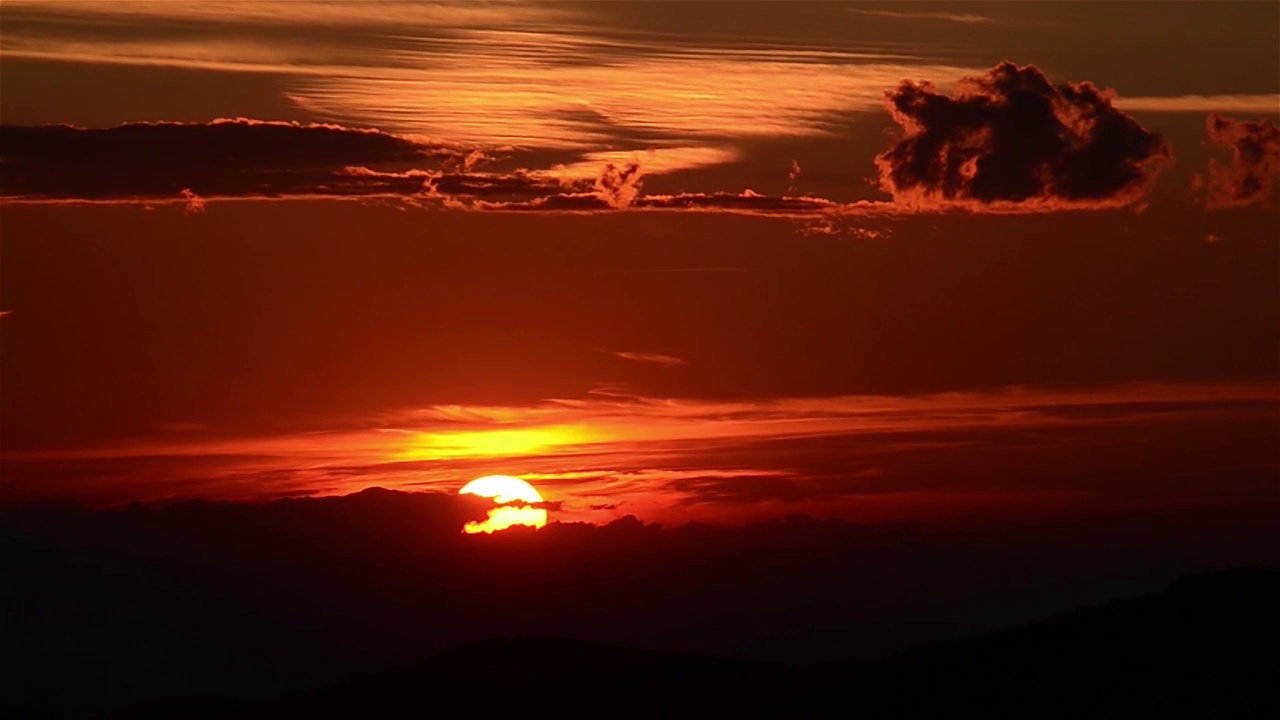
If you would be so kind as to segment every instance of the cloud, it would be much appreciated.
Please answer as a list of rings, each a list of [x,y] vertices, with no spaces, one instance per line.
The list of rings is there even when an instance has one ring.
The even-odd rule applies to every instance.
[[[1113,447],[1118,433],[1169,428],[1169,443],[1187,443],[1190,429],[1229,419],[1265,422],[1273,419],[1280,393],[1275,385],[1138,385],[1076,390],[1023,388],[905,397],[879,396],[802,397],[736,401],[627,396],[613,391],[553,400],[530,406],[431,406],[359,419],[331,430],[224,439],[211,432],[165,433],[137,443],[81,448],[15,450],[5,454],[3,469],[12,499],[73,498],[98,504],[175,495],[254,499],[277,496],[340,494],[375,485],[454,491],[471,478],[513,472],[540,485],[548,502],[566,501],[561,511],[576,517],[591,518],[590,504],[627,502],[641,517],[662,517],[675,505],[730,492],[725,483],[748,482],[756,495],[777,498],[784,477],[799,478],[799,498],[835,492],[825,479],[839,483],[845,496],[948,489],[957,483],[998,484],[996,473],[1013,483],[1009,462],[1020,456],[1031,466],[1057,466],[1056,451],[1068,456],[1083,449],[1086,435],[1097,448]],[[1247,435],[1230,449],[1241,468],[1259,458]],[[1087,482],[1069,476],[1081,467],[1061,467],[1062,483]],[[955,462],[975,470],[937,474]],[[1144,476],[1158,482],[1162,471],[1147,469]],[[1270,443],[1264,461],[1275,462]],[[1149,465],[1155,457],[1134,451]]]
[[[652,147],[640,150],[591,151],[583,153],[580,161],[562,166],[554,166],[548,173],[560,178],[567,184],[577,181],[593,182],[600,176],[602,166],[611,163],[617,167],[623,168],[632,163],[642,163],[644,175],[657,175],[704,168],[734,162],[741,159],[741,153],[735,149],[727,147],[695,146],[675,146],[671,147]]]
[[[606,164],[594,182],[593,187],[597,196],[607,205],[616,209],[623,209],[631,205],[639,193],[642,184],[641,180],[642,174],[641,165],[637,160],[621,166],[610,163]]]
[[[738,193],[719,192],[705,193],[697,192],[635,196],[623,204],[614,190],[563,192],[523,201],[497,201],[477,200],[464,207],[473,210],[519,212],[593,213],[615,211],[672,211],[722,213],[803,219],[829,215],[886,215],[903,212],[892,203],[863,201],[852,203],[838,203],[824,198],[772,196],[760,194],[748,189]]]
[[[684,366],[688,364],[685,360],[676,356],[656,353],[636,352],[614,352],[613,355],[620,358],[633,361],[660,365],[670,367]]]
[[[186,199],[187,203],[184,209],[184,213],[189,215],[202,213],[207,210],[207,201],[197,195],[188,188],[184,188],[181,192],[181,196]]]
[[[954,98],[937,94],[929,83],[905,82],[888,95],[893,115],[907,131],[892,148],[877,157],[881,186],[893,195],[893,201],[837,202],[820,197],[792,195],[801,167],[791,161],[788,192],[778,197],[752,191],[642,194],[644,176],[722,163],[738,157],[733,150],[706,146],[659,148],[648,151],[569,152],[572,162],[485,172],[476,169],[487,162],[514,166],[513,156],[527,151],[468,148],[419,136],[340,126],[234,118],[203,123],[143,122],[96,130],[63,125],[36,127],[0,126],[0,200],[24,202],[109,202],[182,203],[187,214],[201,212],[211,199],[386,198],[420,206],[475,211],[594,213],[624,210],[649,210],[760,215],[817,222],[810,233],[834,233],[841,219],[957,209],[988,212],[1038,212],[1067,208],[1117,207],[1137,202],[1170,154],[1163,141],[1111,107],[1108,97],[1087,83],[1052,86],[1037,69],[1004,63],[985,75],[961,82]],[[882,236],[883,232],[862,228],[846,233],[861,238]]]
[[[993,17],[974,14],[964,13],[934,12],[909,12],[882,10],[852,10],[856,14],[894,19],[913,20],[929,20],[949,22],[964,24],[988,24],[1001,22]]]
[[[1205,202],[1209,208],[1239,207],[1267,201],[1271,194],[1272,183],[1280,172],[1280,128],[1267,119],[1252,121],[1238,120],[1211,113],[1205,122],[1210,143],[1230,149],[1232,157],[1230,166],[1213,159],[1210,160]],[[1204,184],[1203,179],[1198,179],[1198,184]]]
[[[871,240],[889,237],[892,233],[887,229],[874,229],[853,224],[848,218],[836,215],[801,221],[799,228],[800,234],[808,237],[825,236],[835,237],[840,236],[861,240]]]
[[[1087,82],[1052,84],[1036,66],[1021,67],[1005,60],[983,75],[960,80],[952,97],[939,92],[932,83],[905,81],[887,95],[890,113],[903,130],[896,144],[876,157],[881,187],[893,195],[896,202],[919,209],[1026,210],[1090,209],[1134,205],[1142,200],[1158,172],[1173,159],[1169,147],[1159,135],[1148,131],[1113,106],[1111,94]]]
[[[1162,96],[1120,97],[1113,100],[1115,106],[1127,112],[1221,112],[1280,113],[1280,94],[1254,94],[1206,95],[1187,94],[1179,96]]]
[[[172,198],[186,190],[202,197],[323,193],[330,183],[342,180],[346,167],[465,160],[466,152],[418,138],[328,124],[305,124],[236,118],[202,123],[142,122],[101,129],[56,125],[36,127],[0,126],[0,154],[5,172],[0,173],[0,197],[101,199],[137,197]]]

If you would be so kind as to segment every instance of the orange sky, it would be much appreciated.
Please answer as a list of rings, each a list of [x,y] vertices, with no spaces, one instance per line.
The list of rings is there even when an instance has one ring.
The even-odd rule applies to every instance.
[[[517,474],[539,486],[559,520],[736,521],[795,512],[851,517],[1274,500],[1280,457],[1280,263],[1276,263],[1280,158],[1280,10],[1270,3],[1091,4],[591,3],[430,4],[81,2],[3,2],[0,110],[0,444],[6,497],[110,503],[190,497],[253,499],[387,487],[451,491],[481,474]]]

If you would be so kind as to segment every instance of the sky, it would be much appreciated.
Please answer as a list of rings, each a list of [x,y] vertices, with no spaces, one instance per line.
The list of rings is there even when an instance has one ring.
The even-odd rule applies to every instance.
[[[796,513],[850,519],[988,523],[1106,511],[1273,507],[1280,501],[1280,191],[1280,5],[1262,2],[1106,3],[641,3],[149,2],[0,0],[0,473],[7,500],[67,500],[95,507],[190,498],[253,500],[352,493],[371,487],[450,493],[483,474],[518,475],[540,488],[552,520],[742,523]]]

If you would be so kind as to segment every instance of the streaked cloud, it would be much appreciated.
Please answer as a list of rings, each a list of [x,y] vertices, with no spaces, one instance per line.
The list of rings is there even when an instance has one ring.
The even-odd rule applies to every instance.
[[[905,77],[930,77],[942,82],[953,81],[972,71],[951,66],[875,63],[793,62],[786,58],[739,59],[691,56],[599,58],[599,64],[509,57],[507,53],[473,50],[449,57],[419,56],[420,71],[400,71],[389,77],[299,78],[291,92],[316,112],[339,121],[357,120],[396,130],[451,138],[462,143],[593,149],[619,141],[700,145],[710,141],[828,135],[843,128],[839,112],[879,110],[884,92]]]
[[[601,168],[610,165],[621,168],[631,164],[639,166],[647,176],[702,168],[737,161],[741,156],[741,152],[729,147],[677,147],[654,147],[643,150],[621,151],[597,151],[582,153],[581,159],[566,165],[553,166],[546,174],[568,181],[594,180],[600,176]]]
[[[840,112],[878,110],[883,92],[905,77],[929,77],[944,83],[972,71],[906,53],[866,48],[762,42],[757,39],[708,46],[663,33],[614,26],[582,8],[523,3],[445,4],[328,3],[306,1],[270,4],[130,2],[6,3],[5,57],[71,62],[176,67],[279,75],[289,99],[320,118],[345,124],[370,125],[401,134],[421,134],[471,146],[552,148],[615,153],[655,148],[723,146],[722,162],[734,152],[727,141],[766,137],[804,137],[841,131]]]
[[[1029,433],[1038,448],[1060,436],[1066,453],[1088,428],[1109,438],[1129,427],[1167,426],[1200,418],[1271,417],[1280,405],[1280,388],[1269,384],[1207,385],[1131,384],[1093,389],[1008,388],[986,392],[959,392],[920,396],[853,396],[727,401],[642,397],[611,391],[523,406],[435,406],[392,412],[356,427],[264,437],[216,438],[205,433],[163,434],[149,442],[77,449],[16,451],[5,455],[7,488],[16,498],[36,490],[44,496],[150,497],[194,494],[233,498],[342,494],[373,485],[451,490],[473,477],[503,472],[537,480],[549,501],[559,502],[566,517],[591,517],[593,505],[626,503],[633,510],[706,500],[707,493],[810,497],[815,493],[881,492],[894,486],[893,467],[921,452],[986,444],[983,438],[1004,438],[996,447],[1017,448],[1009,438]],[[734,487],[746,477],[769,487]],[[91,486],[78,485],[79,472],[92,479]]]
[[[611,353],[616,357],[637,362],[653,364],[669,367],[675,367],[684,366],[688,364],[684,359],[676,356],[658,353],[640,352],[620,352]]]
[[[852,9],[852,12],[861,15],[893,19],[906,20],[939,21],[964,24],[984,24],[997,23],[1002,21],[989,16],[967,13],[932,12]]]
[[[1280,94],[1257,94],[1201,95],[1190,94],[1164,97],[1154,96],[1132,97],[1115,97],[1113,103],[1116,107],[1127,112],[1227,112],[1273,114],[1280,114]]]
[[[168,0],[4,0],[6,12],[18,18],[21,12],[79,20],[87,18],[127,21],[153,20],[254,25],[283,25],[429,29],[483,27],[520,27],[525,25],[571,21],[580,14],[551,4],[510,1],[458,3],[440,2],[341,2],[333,0],[292,0],[276,3],[257,3],[240,0],[207,0],[197,3],[175,3]]]

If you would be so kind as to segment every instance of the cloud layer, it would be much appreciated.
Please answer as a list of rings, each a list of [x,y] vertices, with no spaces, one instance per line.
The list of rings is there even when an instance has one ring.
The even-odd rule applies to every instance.
[[[1207,467],[1219,467],[1230,454],[1232,482],[1248,493],[1276,453],[1257,444],[1256,436],[1274,414],[1278,395],[1274,385],[1134,385],[1072,391],[1011,388],[988,393],[951,393],[916,397],[852,396],[731,402],[640,397],[608,392],[528,406],[431,406],[387,416],[376,426],[236,439],[203,436],[164,437],[144,444],[10,452],[4,462],[13,498],[57,497],[104,503],[125,499],[170,497],[174,491],[204,497],[265,499],[278,496],[339,494],[374,485],[452,491],[474,477],[514,472],[539,487],[564,519],[600,520],[617,516],[596,507],[609,504],[648,519],[769,516],[792,510],[833,512],[885,502],[940,502],[956,493],[1011,494],[1073,492],[1146,493],[1146,485],[1185,475],[1190,489]],[[1134,435],[1183,447],[1164,464],[1126,445]],[[674,365],[676,358],[645,353],[615,353],[628,360]],[[1136,461],[1145,469],[1121,488],[1110,473],[1124,471]],[[1215,422],[1237,429],[1232,440],[1216,439]],[[1025,487],[1023,471],[1040,473],[1036,488]]]
[[[949,97],[931,83],[906,81],[887,95],[890,112],[903,131],[899,141],[876,158],[882,188],[894,196],[895,201],[920,208],[953,206],[978,209],[1002,206],[1038,206],[1048,209],[1118,207],[1140,202],[1157,174],[1173,157],[1164,140],[1115,108],[1110,95],[1087,82],[1053,84],[1036,66],[1018,66],[1006,60],[983,75],[963,79]]]
[[[794,193],[801,167],[792,159],[786,191],[779,195],[719,190],[644,192],[646,177],[741,161],[741,152],[731,146],[665,145],[655,139],[645,150],[535,150],[512,147],[470,147],[443,140],[333,124],[268,121],[244,118],[218,119],[207,123],[135,122],[108,128],[0,126],[0,199],[41,202],[84,201],[183,203],[188,213],[202,212],[214,198],[391,198],[422,206],[479,211],[593,213],[627,209],[767,215],[809,222],[809,232],[827,232],[842,218],[948,211],[1019,213],[1142,207],[1157,177],[1174,159],[1169,144],[1125,113],[1114,94],[1086,82],[1052,83],[1037,67],[1003,62],[982,74],[959,79],[950,95],[928,81],[905,80],[884,95],[891,116],[901,130],[889,148],[875,157],[879,186],[893,200],[844,202]],[[1211,114],[1208,123],[1209,140],[1232,150],[1231,166],[1210,162],[1206,203],[1210,207],[1235,207],[1264,201],[1280,166],[1280,131],[1270,120],[1244,121]],[[869,237],[880,233],[855,228],[854,236]]]

